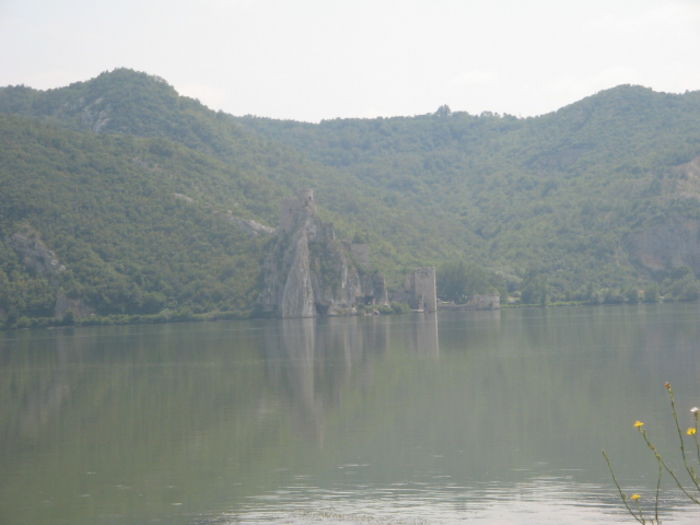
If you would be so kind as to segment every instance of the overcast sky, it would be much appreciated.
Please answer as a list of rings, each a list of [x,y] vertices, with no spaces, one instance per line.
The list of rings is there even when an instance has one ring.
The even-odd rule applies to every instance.
[[[700,0],[342,0],[0,0],[0,85],[21,84],[43,89],[88,79],[116,67],[128,67],[163,77],[182,94],[197,98],[210,107],[238,115],[246,114],[311,121],[340,117],[365,117],[421,114],[435,111],[441,105],[472,113],[487,111],[525,116],[549,112],[601,90],[624,83],[639,84],[661,91],[678,92],[700,89]]]

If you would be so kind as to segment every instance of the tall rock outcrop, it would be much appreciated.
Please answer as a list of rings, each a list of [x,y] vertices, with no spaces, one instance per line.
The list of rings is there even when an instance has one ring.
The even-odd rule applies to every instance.
[[[332,224],[323,222],[317,217],[313,190],[305,190],[296,198],[285,200],[282,206],[279,229],[263,267],[263,289],[258,301],[260,309],[266,314],[281,318],[310,317],[329,315],[342,315],[354,313],[359,304],[387,304],[387,295],[383,277],[378,272],[374,272],[352,255],[366,252],[364,248],[339,241]]]

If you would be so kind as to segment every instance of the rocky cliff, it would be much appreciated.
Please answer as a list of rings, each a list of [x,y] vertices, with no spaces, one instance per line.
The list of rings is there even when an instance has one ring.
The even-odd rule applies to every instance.
[[[65,269],[58,259],[55,253],[46,246],[37,230],[27,224],[23,224],[9,239],[9,244],[13,247],[23,263],[26,267],[36,274],[47,277],[53,284],[57,278]]]
[[[269,315],[285,318],[354,314],[360,304],[387,304],[387,297],[384,280],[380,274],[371,270],[353,257],[353,253],[363,253],[365,249],[338,240],[332,224],[322,222],[317,216],[313,191],[305,190],[296,198],[286,200],[282,206],[280,224],[263,267],[263,289],[258,301],[260,309]]]
[[[63,319],[69,312],[73,318],[81,318],[93,313],[93,310],[80,299],[68,297],[61,288],[61,275],[66,271],[66,267],[59,260],[55,252],[48,247],[37,230],[30,225],[26,223],[21,225],[9,238],[9,244],[15,251],[26,268],[35,275],[46,278],[56,298],[53,314],[56,318]]]
[[[694,270],[696,274],[700,273],[700,221],[696,219],[678,216],[672,216],[657,224],[649,226],[642,231],[633,233],[626,237],[626,246],[633,262],[651,272],[665,271],[685,266]]]

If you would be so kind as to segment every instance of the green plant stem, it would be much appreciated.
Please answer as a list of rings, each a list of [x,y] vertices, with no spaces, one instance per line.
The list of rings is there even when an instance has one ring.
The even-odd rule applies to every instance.
[[[695,423],[694,428],[696,429],[696,433],[693,436],[696,447],[696,450],[699,468],[700,466],[700,439],[698,436],[697,431],[699,424],[699,415],[697,411],[693,413],[693,415]]]
[[[645,519],[643,511],[639,503],[639,500],[636,500],[635,503],[638,512],[642,523],[646,524],[647,522],[647,520]],[[654,523],[653,520],[651,521],[652,525]]]
[[[699,500],[687,491],[687,490],[682,484],[672,469],[668,466],[663,458],[654,445],[649,439],[645,430],[641,428],[640,432],[648,448],[652,451],[660,465],[668,472],[680,490],[693,502],[700,505],[700,500]]]
[[[699,492],[700,490],[700,485],[698,478],[688,462],[687,456],[684,443],[683,433],[679,421],[676,407],[675,396],[671,387],[669,386],[667,390],[669,394],[674,422],[676,427],[679,439],[681,454],[684,466],[691,480]],[[696,499],[695,502],[700,504]]]
[[[604,449],[602,453],[606,461],[607,465],[612,477],[614,483],[618,491],[622,501],[628,512],[635,520],[642,524],[646,524],[642,517],[637,515],[630,506],[623,491],[622,490],[620,485],[616,478],[611,462],[611,461]]]
[[[663,469],[661,464],[657,462],[658,464],[657,487],[656,485],[655,503],[654,510],[655,522],[660,524],[658,511],[659,507],[659,502],[661,483],[662,481]]]

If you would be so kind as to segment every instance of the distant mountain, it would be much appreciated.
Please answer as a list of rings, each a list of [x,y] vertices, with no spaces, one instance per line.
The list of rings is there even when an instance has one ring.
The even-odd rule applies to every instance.
[[[121,68],[64,88],[42,91],[20,86],[0,88],[0,316],[14,322],[21,316],[52,316],[81,308],[98,314],[225,311],[249,313],[258,290],[260,262],[265,254],[266,233],[252,233],[245,224],[276,225],[280,200],[301,188],[314,188],[322,217],[333,222],[342,236],[369,241],[373,263],[387,274],[390,286],[399,282],[405,270],[423,264],[443,265],[459,260],[488,269],[490,285],[518,293],[541,287],[551,299],[595,300],[605,293],[614,299],[631,290],[660,287],[661,292],[692,299],[700,269],[700,91],[672,96],[636,86],[617,86],[541,117],[524,119],[487,113],[476,116],[442,107],[433,114],[383,119],[336,119],[313,124],[226,115],[180,95],[161,78]]]

